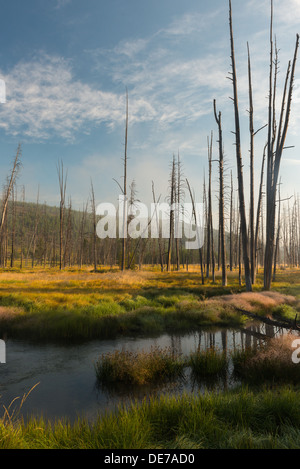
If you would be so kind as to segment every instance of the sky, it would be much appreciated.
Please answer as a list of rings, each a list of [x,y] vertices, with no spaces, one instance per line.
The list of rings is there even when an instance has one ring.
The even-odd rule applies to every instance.
[[[89,199],[92,179],[97,203],[117,201],[120,190],[114,179],[122,185],[125,132],[125,97],[127,88],[129,103],[128,154],[128,183],[135,181],[139,201],[151,203],[153,180],[157,197],[167,197],[170,166],[174,154],[180,156],[184,175],[189,181],[197,200],[201,203],[203,182],[207,175],[207,139],[213,131],[214,159],[218,155],[217,128],[213,112],[213,99],[222,116],[225,162],[225,177],[227,194],[231,170],[237,188],[232,97],[232,83],[227,79],[230,68],[230,49],[227,0],[148,0],[10,0],[2,3],[0,19],[0,77],[6,83],[6,102],[0,104],[0,172],[3,185],[20,142],[22,146],[22,166],[17,181],[18,189],[25,186],[26,201],[35,201],[39,192],[39,202],[59,205],[58,162],[62,161],[67,174],[67,200],[71,199],[73,207],[81,209]],[[250,47],[254,98],[254,124],[256,130],[267,123],[269,46],[270,0],[232,0],[234,37],[235,41],[245,186],[247,194],[249,178],[249,142],[247,62],[247,41]],[[288,60],[293,58],[296,36],[300,31],[300,0],[274,0],[274,31],[279,52],[278,100],[281,94]],[[292,112],[286,145],[294,147],[284,152],[281,169],[282,193],[290,195],[298,191],[300,164],[300,65],[297,64]],[[257,193],[263,148],[267,136],[266,129],[258,133],[255,139],[255,188]],[[217,204],[218,164],[213,162],[214,204]]]

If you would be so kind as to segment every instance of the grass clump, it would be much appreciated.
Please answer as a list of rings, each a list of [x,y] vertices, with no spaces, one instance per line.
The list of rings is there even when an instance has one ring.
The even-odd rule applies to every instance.
[[[174,354],[170,348],[151,347],[149,352],[143,350],[138,352],[123,350],[118,350],[102,355],[95,365],[96,375],[97,379],[100,384],[110,384],[118,382],[124,383],[141,385],[178,378],[183,376],[184,362],[179,356]]]
[[[278,338],[271,339],[264,345],[257,349],[236,350],[232,355],[232,359],[234,367],[234,373],[245,381],[251,384],[271,383],[272,384],[284,383],[289,384],[300,384],[300,365],[293,362],[292,355],[295,350],[292,346],[292,342],[299,337],[291,334],[286,334]]]
[[[102,355],[95,365],[96,376],[99,384],[104,385],[109,385],[118,383],[139,385],[152,384],[169,380],[183,379],[185,369],[190,368],[193,377],[197,379],[204,378],[218,378],[225,374],[228,365],[228,361],[225,353],[219,352],[213,348],[195,352],[184,358],[174,353],[171,348],[151,347],[150,351],[141,351],[137,352],[124,350],[117,350]]]
[[[204,350],[199,350],[191,354],[189,358],[189,364],[191,368],[192,373],[195,378],[210,377],[215,377],[223,375],[226,371],[228,365],[228,361],[225,352],[220,352],[214,348],[209,348]]]
[[[287,304],[281,304],[283,305],[279,305],[275,308],[274,308],[272,312],[274,317],[292,322],[295,320],[297,314],[298,315],[299,314],[295,308],[291,305]]]

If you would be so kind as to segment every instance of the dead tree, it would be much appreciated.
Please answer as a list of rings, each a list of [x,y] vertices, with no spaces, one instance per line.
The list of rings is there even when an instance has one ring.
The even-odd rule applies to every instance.
[[[63,264],[63,247],[64,225],[64,218],[65,204],[66,188],[67,174],[65,177],[64,172],[63,162],[62,161],[58,164],[57,169],[58,177],[59,181],[60,197],[60,233],[59,237],[60,241],[60,247],[59,266],[60,270],[62,270]]]
[[[169,231],[169,241],[168,245],[167,262],[167,271],[170,272],[171,268],[171,260],[173,243],[174,231],[174,206],[176,190],[176,171],[175,158],[173,155],[173,160],[172,165],[170,183],[170,208]]]
[[[247,291],[252,291],[252,286],[250,266],[248,247],[248,239],[244,192],[243,171],[243,167],[241,149],[240,126],[238,101],[237,80],[235,58],[234,41],[233,34],[232,15],[231,0],[229,0],[229,18],[230,34],[231,52],[232,74],[231,78],[233,86],[233,98],[235,122],[235,141],[236,151],[237,173],[238,183],[239,205],[241,229],[241,233],[243,252],[244,269],[246,288]]]
[[[92,228],[93,248],[93,258],[94,270],[96,273],[97,269],[97,245],[96,240],[97,242],[96,223],[96,212],[95,197],[93,184],[91,179],[91,201],[92,221]]]
[[[2,212],[0,224],[0,237],[2,234],[2,232],[5,224],[7,208],[9,199],[15,183],[18,171],[20,167],[21,146],[19,143],[17,150],[8,182],[7,186],[5,189],[5,191],[3,199]]]
[[[20,238],[20,269],[24,268],[23,267],[23,256],[24,236],[24,226],[25,206],[25,188],[23,185],[22,190],[22,196],[21,215],[21,219]]]
[[[11,252],[10,267],[12,268],[14,267],[15,253],[15,248],[16,228],[16,207],[17,199],[16,190],[15,186],[13,186],[12,191],[12,222],[11,241]]]
[[[44,269],[46,266],[47,258],[47,254],[49,243],[49,218],[47,215],[47,207],[46,203],[44,203],[43,210],[43,257],[43,261]]]
[[[198,223],[196,211],[195,206],[194,199],[189,182],[186,178],[186,180],[191,199],[192,205],[193,216],[194,218],[196,230],[196,240],[198,237],[199,232],[198,229]],[[200,267],[201,271],[202,285],[204,285],[204,278],[203,259],[203,255],[202,251],[203,249],[202,244],[200,239],[198,239],[199,249],[199,259]]]
[[[249,91],[249,120],[250,142],[250,219],[249,223],[250,227],[250,249],[251,271],[251,277],[252,285],[255,281],[255,246],[254,223],[254,134],[253,111],[253,100],[252,87],[251,66],[249,46],[247,42],[248,54],[248,69]]]
[[[156,226],[157,226],[158,234],[158,241],[159,253],[159,257],[161,268],[161,272],[165,271],[164,270],[164,266],[163,251],[161,233],[159,217],[157,211],[156,199],[154,187],[154,183],[152,180],[152,189],[153,201],[155,208]]]
[[[277,232],[276,238],[276,242],[274,256],[273,278],[273,282],[275,281],[276,277],[277,262],[279,253],[279,246],[280,236],[281,216],[281,206],[280,193],[280,189],[279,187],[278,213]]]
[[[266,153],[266,149],[267,145],[265,145],[263,153],[262,163],[261,170],[261,176],[259,190],[258,198],[257,211],[256,219],[255,232],[254,246],[255,260],[255,266],[257,265],[257,261],[258,239],[259,233],[261,214],[262,216],[262,206],[263,190],[264,170]],[[254,279],[255,281],[256,275],[256,271],[257,269],[255,267]]]
[[[88,201],[83,209],[83,210],[80,221],[79,230],[79,264],[80,268],[82,268],[83,262],[84,246],[85,240],[85,230],[87,215]]]
[[[214,260],[213,225],[212,214],[212,190],[211,192],[212,184],[212,158],[213,136],[213,132],[211,132],[211,136],[210,141],[208,140],[208,203],[207,226],[207,254],[206,271],[206,275],[208,279],[209,277],[210,266],[211,266],[213,279],[214,281],[214,269],[215,265]]]
[[[254,114],[253,101],[252,82],[251,65],[249,44],[247,42],[248,58],[248,71],[249,93],[249,121],[250,143],[250,205],[249,228],[250,234],[249,238],[250,248],[250,255],[251,277],[252,284],[254,284],[256,280],[256,257],[255,234],[254,211],[254,155],[254,139],[256,134],[267,126],[267,124],[263,126],[256,131],[254,129]]]
[[[293,61],[288,63],[278,126],[276,122],[275,98],[276,94],[277,58],[277,49],[276,52],[276,59],[274,65],[273,24],[273,1],[271,1],[270,43],[270,62],[269,85],[268,131],[267,164],[266,203],[266,242],[264,262],[264,290],[270,290],[271,286],[275,239],[275,222],[276,196],[281,160],[287,134],[289,123],[291,109],[293,88],[299,41],[299,35],[297,34]],[[273,81],[273,72],[276,74]]]
[[[125,131],[125,140],[124,163],[124,169],[123,192],[124,201],[123,208],[123,226],[122,249],[121,270],[125,272],[126,266],[126,256],[127,226],[127,209],[126,211],[127,205],[127,156],[128,134],[128,92],[126,89],[126,108]]]
[[[36,247],[38,234],[38,229],[40,218],[39,199],[39,186],[38,188],[37,197],[35,213],[35,221],[34,226],[33,233],[30,244],[28,248],[27,259],[28,257],[31,249],[32,247],[32,268],[33,266],[34,268]]]
[[[176,266],[178,272],[180,269],[180,258],[179,241],[181,238],[179,231],[181,225],[180,224],[181,203],[183,194],[182,191],[182,166],[180,160],[179,154],[178,152],[177,163],[177,173],[176,190],[175,194],[176,214],[176,221],[175,226],[176,238],[175,236],[176,242]]]
[[[229,237],[229,268],[231,272],[233,269],[233,185],[232,170],[231,172],[231,176],[230,195],[230,218]]]
[[[71,199],[70,197],[67,215],[66,223],[65,238],[64,252],[63,261],[65,267],[68,261],[69,266],[71,265],[72,247],[72,204]]]
[[[219,140],[218,139],[219,147],[219,228],[220,250],[220,254],[222,270],[222,285],[225,286],[227,285],[226,256],[225,235],[224,205],[224,174],[223,170],[224,162],[223,145],[222,128],[221,111],[217,115],[216,106],[216,102],[214,99],[214,114],[216,122],[218,126]]]

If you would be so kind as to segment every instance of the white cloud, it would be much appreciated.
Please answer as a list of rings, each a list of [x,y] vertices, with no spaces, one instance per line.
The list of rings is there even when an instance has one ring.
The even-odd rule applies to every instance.
[[[72,0],[56,0],[56,7],[54,8],[58,9],[62,8],[68,4],[71,3]]]
[[[300,18],[300,5],[299,0],[273,0],[273,9],[274,27],[281,26],[288,26],[286,27],[298,26],[299,28]],[[252,12],[260,13],[263,14],[266,18],[270,17],[271,11],[271,0],[249,0],[247,4],[247,8]]]
[[[139,38],[141,39],[131,40],[126,40],[122,42],[121,42],[116,46],[115,51],[118,54],[123,54],[129,57],[132,57],[141,51],[146,47],[148,43],[148,39],[143,39]]]
[[[92,126],[104,123],[111,127],[124,121],[125,107],[124,95],[111,92],[105,92],[82,82],[73,76],[72,69],[69,62],[59,57],[52,57],[44,55],[35,60],[19,63],[8,73],[4,77],[7,88],[7,103],[0,107],[1,120],[0,125],[9,135],[20,135],[40,140],[46,139],[54,134],[67,140],[72,140],[77,130],[88,133]],[[131,121],[147,119],[153,111],[149,103],[142,99],[135,99],[131,104]]]
[[[102,49],[90,51],[90,56],[95,60],[97,71],[109,84],[111,91],[101,89],[98,85],[90,85],[76,78],[70,62],[60,57],[40,54],[35,60],[19,63],[4,76],[7,88],[7,103],[0,106],[0,126],[10,135],[26,137],[37,140],[45,140],[55,135],[72,142],[78,131],[88,133],[95,126],[103,124],[112,130],[116,124],[124,125],[125,106],[124,91],[126,85],[129,89],[129,109],[130,123],[153,122],[156,127],[167,128],[172,124],[183,125],[189,122],[198,122],[202,116],[211,116],[213,99],[217,99],[218,107],[225,115],[225,107],[230,105],[229,96],[232,92],[231,84],[226,78],[229,68],[229,44],[224,54],[223,44],[219,45],[207,40],[207,29],[214,27],[221,10],[217,10],[205,15],[188,13],[174,20],[169,26],[146,38],[125,39],[119,42],[111,51]],[[253,72],[254,105],[257,126],[265,122],[268,86],[268,49],[261,47],[261,38],[258,31],[254,38],[254,44],[250,43]],[[246,46],[245,55],[238,58],[238,80],[241,111],[245,113],[248,106],[248,88]],[[269,1],[259,3],[258,8],[268,9]],[[255,6],[258,0],[250,0],[247,5]],[[185,40],[189,45],[193,44],[193,49],[185,49]],[[220,36],[216,36],[215,41],[220,44]],[[182,40],[173,47],[179,36]],[[61,0],[60,5],[66,2]]]
[[[207,13],[199,12],[188,12],[181,16],[174,19],[169,26],[161,30],[156,34],[160,34],[168,36],[179,37],[182,39],[183,36],[189,36],[195,33],[199,33],[210,28],[212,24],[215,19],[223,10],[223,8],[219,8]]]
[[[69,141],[73,140],[77,132],[89,133],[94,126],[104,124],[110,129],[119,124],[124,125],[125,107],[125,92],[105,91],[76,79],[69,61],[57,56],[41,55],[30,62],[20,62],[4,76],[7,89],[7,103],[0,106],[0,126],[8,134],[41,141],[48,139],[54,135]],[[223,60],[212,56],[197,60],[171,60],[167,63],[153,54],[142,61],[131,58],[130,62],[118,60],[111,67],[113,80],[129,87],[129,108],[130,124],[156,121],[160,126],[175,123],[182,118],[195,120],[211,111],[212,95],[207,95],[206,87],[212,90],[222,90],[226,84]]]

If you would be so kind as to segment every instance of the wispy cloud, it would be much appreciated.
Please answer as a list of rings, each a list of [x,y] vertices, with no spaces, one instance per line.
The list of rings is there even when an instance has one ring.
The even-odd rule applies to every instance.
[[[68,4],[71,3],[72,0],[56,0],[56,4],[55,8],[57,9],[61,9],[62,8]]]
[[[169,128],[173,124],[176,133],[180,125],[191,123],[199,124],[201,118],[212,114],[212,102],[215,97],[218,102],[218,108],[223,109],[230,104],[228,98],[232,91],[230,82],[226,78],[229,67],[229,49],[225,54],[221,36],[215,35],[213,41],[207,41],[207,32],[223,19],[222,9],[203,14],[190,12],[173,20],[168,26],[147,37],[127,38],[121,41],[109,50],[100,48],[89,52],[88,56],[103,79],[92,85],[76,77],[71,62],[60,57],[40,54],[34,59],[18,63],[4,77],[7,88],[7,104],[0,106],[0,126],[9,134],[39,140],[44,140],[57,136],[68,141],[73,141],[77,132],[89,133],[94,127],[103,124],[112,129],[117,125],[124,124],[125,103],[124,96],[125,87],[129,87],[130,103],[130,124],[150,122],[163,129]],[[264,123],[266,106],[268,53],[260,51],[261,41],[258,31],[254,45],[250,43],[252,54],[254,99],[257,124]],[[248,109],[248,90],[247,65],[244,57],[243,68],[238,70],[239,86],[239,95],[242,111]],[[257,4],[257,8],[268,9],[269,1],[248,0],[247,6]],[[296,17],[300,9],[297,0],[290,0],[295,5]],[[60,0],[57,5],[63,6],[68,0]],[[102,81],[107,83],[105,89],[98,84]]]
[[[202,32],[210,27],[215,18],[217,18],[223,10],[223,8],[219,8],[207,13],[193,12],[189,12],[179,17],[173,19],[169,26],[161,30],[156,34],[160,35],[164,35],[176,37],[190,36],[191,34],[198,33]]]
[[[93,126],[103,123],[112,128],[116,123],[123,122],[125,109],[124,96],[116,93],[104,91],[89,85],[75,78],[70,63],[59,57],[42,55],[32,61],[19,63],[8,73],[4,76],[7,88],[7,103],[0,107],[1,122],[0,127],[4,128],[8,134],[29,137],[34,139],[43,140],[55,135],[67,140],[71,141],[78,131],[88,133]],[[135,99],[132,103],[133,114],[130,118],[139,120],[147,117],[152,111],[148,103],[141,99]]]
[[[273,5],[274,23],[275,27],[280,26],[285,26],[289,27],[296,26],[299,28],[300,20],[300,4],[298,0],[273,0]],[[267,18],[271,13],[271,0],[248,0],[247,5],[248,10],[254,12],[261,13]]]
[[[76,78],[71,62],[60,57],[41,54],[27,62],[20,62],[4,76],[7,87],[7,105],[0,107],[1,120],[0,126],[10,135],[42,140],[57,136],[69,141],[73,140],[77,132],[89,133],[93,127],[104,123],[110,130],[116,125],[124,123],[125,106],[124,97],[125,86],[129,88],[130,98],[130,123],[154,122],[159,125],[164,126],[177,123],[181,120],[195,120],[211,112],[212,95],[207,95],[207,88],[211,90],[224,90],[226,67],[223,58],[208,54],[200,59],[189,58],[177,47],[175,51],[154,35],[148,38],[127,39],[118,43],[112,50],[96,50],[89,56],[94,58],[100,71],[105,70],[105,79],[113,84],[104,90],[98,83],[91,85]],[[191,15],[184,15],[181,24],[178,19],[158,35],[175,34],[175,30],[194,33],[197,22]]]
[[[222,54],[222,47],[220,53],[216,53],[212,43],[208,44],[206,40],[207,31],[213,24],[220,10],[204,15],[188,13],[179,18],[174,19],[169,26],[146,38],[122,41],[111,50],[98,49],[93,51],[89,51],[94,60],[95,66],[99,72],[105,68],[110,75],[113,83],[129,87],[131,98],[137,100],[142,98],[152,110],[151,117],[156,119],[159,124],[164,125],[176,123],[180,120],[196,120],[200,117],[211,112],[211,104],[214,97],[223,98],[228,92],[228,84],[226,78],[228,57]],[[202,54],[194,54],[198,47]]]

